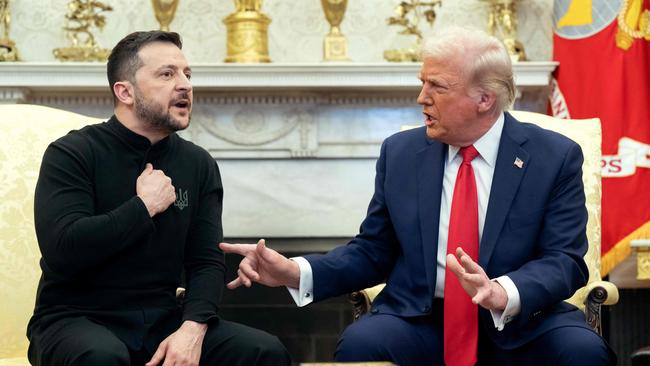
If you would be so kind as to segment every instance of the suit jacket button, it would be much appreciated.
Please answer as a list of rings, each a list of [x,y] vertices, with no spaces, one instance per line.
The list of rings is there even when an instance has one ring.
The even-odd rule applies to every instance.
[[[372,308],[371,311],[372,314],[376,314],[378,313],[378,309],[374,308]]]
[[[429,305],[425,305],[422,310],[422,311],[426,313],[430,312],[431,308]]]

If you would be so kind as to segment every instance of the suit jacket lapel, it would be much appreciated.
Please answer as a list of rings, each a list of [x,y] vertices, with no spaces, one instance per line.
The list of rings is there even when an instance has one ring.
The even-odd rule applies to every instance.
[[[417,190],[418,213],[422,238],[423,255],[427,279],[431,293],[433,295],[435,288],[436,264],[440,206],[442,187],[444,172],[444,160],[446,156],[447,146],[438,142],[430,142],[430,145],[421,150],[417,154]]]
[[[491,189],[480,247],[479,256],[479,264],[486,269],[493,251],[497,243],[499,234],[501,231],[518,188],[527,168],[530,156],[521,146],[527,139],[523,134],[518,124],[521,123],[506,113]],[[515,162],[519,158],[521,164]]]

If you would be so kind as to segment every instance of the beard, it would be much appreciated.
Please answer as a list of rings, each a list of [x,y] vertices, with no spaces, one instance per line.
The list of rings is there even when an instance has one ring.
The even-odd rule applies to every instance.
[[[156,130],[172,133],[187,128],[191,119],[191,113],[188,117],[188,124],[185,125],[180,121],[172,116],[169,110],[165,111],[163,105],[152,100],[145,99],[137,89],[135,92],[135,112],[138,119],[147,123]],[[189,99],[188,93],[182,93],[178,97],[178,99]]]

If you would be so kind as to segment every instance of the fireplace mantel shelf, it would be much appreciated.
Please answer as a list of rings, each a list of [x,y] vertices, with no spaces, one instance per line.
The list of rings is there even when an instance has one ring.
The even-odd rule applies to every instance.
[[[420,67],[418,63],[324,63],[248,64],[214,64],[193,64],[193,86],[198,91],[225,91],[249,88],[264,89],[308,89],[371,90],[418,89],[420,85],[417,75]],[[26,93],[45,93],[55,91],[82,92],[89,91],[107,91],[105,65],[100,63],[18,62],[0,63],[0,91],[12,91]],[[516,85],[521,89],[545,87],[549,84],[550,74],[556,68],[557,62],[522,62],[514,64]]]

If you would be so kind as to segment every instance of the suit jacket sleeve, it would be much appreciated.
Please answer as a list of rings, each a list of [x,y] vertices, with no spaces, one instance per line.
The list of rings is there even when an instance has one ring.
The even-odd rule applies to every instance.
[[[523,324],[533,316],[570,297],[575,291],[586,283],[588,276],[588,270],[583,258],[588,246],[586,232],[587,215],[581,169],[583,161],[581,148],[573,142],[569,147],[556,177],[542,216],[542,223],[536,245],[536,259],[523,264],[520,268],[507,274],[513,281],[519,290],[521,301],[521,312],[516,322]]]

